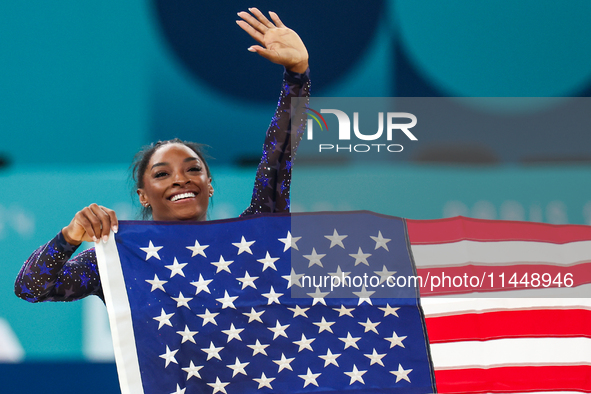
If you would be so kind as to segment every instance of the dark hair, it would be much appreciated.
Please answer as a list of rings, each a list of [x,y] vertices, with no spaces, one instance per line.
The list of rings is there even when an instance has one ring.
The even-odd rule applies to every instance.
[[[164,141],[159,141],[143,147],[139,152],[135,154],[134,158],[130,167],[133,186],[132,195],[135,195],[137,189],[144,187],[144,183],[143,178],[149,162],[154,153],[161,147],[168,144],[176,143],[181,144],[189,148],[196,153],[204,165],[208,177],[212,178],[210,170],[205,157],[206,156],[205,151],[206,145],[187,141],[183,141],[177,138]],[[151,214],[151,208],[141,206],[141,216],[144,220],[150,218]]]

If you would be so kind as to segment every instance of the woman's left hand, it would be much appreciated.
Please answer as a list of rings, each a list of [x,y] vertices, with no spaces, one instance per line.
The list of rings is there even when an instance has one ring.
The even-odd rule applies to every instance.
[[[303,73],[308,69],[308,53],[304,44],[297,33],[285,26],[275,12],[268,12],[273,22],[269,21],[257,8],[250,8],[249,10],[252,14],[243,11],[238,13],[242,20],[238,20],[237,24],[258,42],[263,46],[254,45],[247,49],[252,52],[255,52],[274,63],[282,65],[292,72]]]

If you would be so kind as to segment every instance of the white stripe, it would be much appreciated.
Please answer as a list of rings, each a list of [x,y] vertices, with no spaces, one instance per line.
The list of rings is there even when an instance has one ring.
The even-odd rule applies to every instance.
[[[464,240],[452,243],[424,245],[412,245],[412,252],[417,268],[427,268],[460,266],[472,263],[476,263],[494,265],[521,264],[549,264],[567,266],[577,263],[591,261],[591,241],[582,241],[563,244],[555,244],[540,242],[512,241],[484,242]]]
[[[470,341],[435,344],[431,344],[431,354],[435,370],[487,367],[514,366],[526,365],[531,366],[574,365],[591,365],[591,338],[510,338],[485,341]]]
[[[538,288],[510,290],[511,286],[506,286],[507,291],[481,292],[466,292],[461,294],[439,295],[433,295],[423,292],[420,297],[425,300],[434,298],[453,299],[479,298],[483,299],[490,298],[571,298],[569,299],[581,298],[586,299],[591,298],[591,284],[587,284],[569,288],[564,287],[558,288],[546,288],[542,287]]]
[[[426,318],[431,317],[462,314],[464,313],[487,312],[511,310],[534,309],[584,309],[591,310],[591,298],[456,298],[436,297],[421,298],[421,305]]]
[[[139,394],[144,393],[142,384],[132,323],[130,307],[118,252],[115,240],[115,234],[111,232],[108,242],[104,244],[100,242],[95,244],[100,277],[110,322],[115,357],[122,394]]]

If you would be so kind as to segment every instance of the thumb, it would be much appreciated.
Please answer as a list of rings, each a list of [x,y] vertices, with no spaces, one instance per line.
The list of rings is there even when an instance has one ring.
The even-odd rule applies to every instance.
[[[254,45],[250,47],[249,46],[248,51],[253,52],[254,52],[267,59],[273,62],[275,62],[276,57],[276,53],[265,48],[259,45]]]

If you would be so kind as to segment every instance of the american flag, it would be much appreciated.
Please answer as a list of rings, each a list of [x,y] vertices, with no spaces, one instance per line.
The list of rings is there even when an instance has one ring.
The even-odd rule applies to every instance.
[[[481,220],[458,217],[431,221],[407,220],[407,227],[418,274],[425,278],[429,275],[455,277],[470,276],[484,281],[480,286],[447,286],[421,288],[421,303],[425,314],[438,391],[448,393],[532,393],[536,392],[569,393],[591,392],[591,227],[576,225],[553,225],[538,223]]]
[[[481,392],[509,393],[526,392],[591,392],[591,270],[591,227],[482,220],[458,218],[427,221],[405,220],[366,212],[336,213],[285,216],[272,215],[197,224],[123,223],[115,242],[97,248],[123,393],[148,393],[349,392],[444,392],[448,393]],[[331,277],[362,277],[364,273],[376,277],[375,286],[330,288]],[[413,276],[422,278],[421,285],[404,289],[382,285]],[[316,288],[305,283],[304,276],[329,278],[329,285]],[[449,278],[449,284],[436,286],[433,278]]]
[[[386,278],[395,272],[415,274],[406,235],[404,220],[365,212],[300,215],[258,215],[245,218],[189,224],[177,223],[122,222],[114,242],[97,246],[100,273],[110,320],[122,393],[231,393],[271,392],[430,393],[436,390],[424,321],[416,288],[402,293],[400,298],[376,298],[369,284],[360,288],[347,287],[342,295],[329,285],[306,287],[304,276],[338,273],[357,277],[369,272],[376,276],[377,290],[384,288]]]

